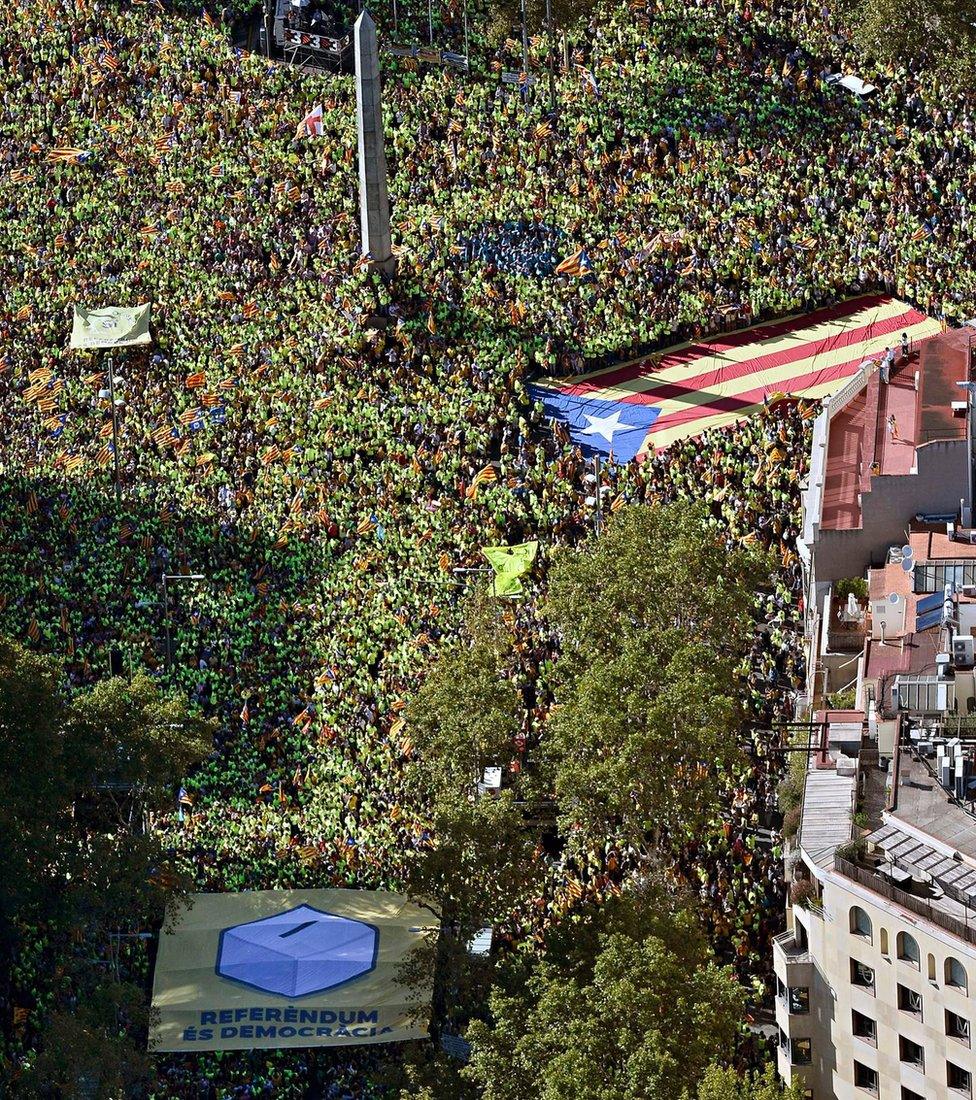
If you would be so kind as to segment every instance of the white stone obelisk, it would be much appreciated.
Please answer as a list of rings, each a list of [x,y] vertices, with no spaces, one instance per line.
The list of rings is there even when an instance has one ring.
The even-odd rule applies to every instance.
[[[363,256],[369,254],[374,265],[386,271],[392,270],[395,265],[392,249],[391,229],[381,101],[381,87],[376,27],[368,11],[363,10],[354,25],[359,170],[360,212]]]

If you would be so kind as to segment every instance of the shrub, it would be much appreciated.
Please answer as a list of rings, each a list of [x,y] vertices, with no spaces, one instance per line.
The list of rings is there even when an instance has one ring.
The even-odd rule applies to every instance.
[[[868,596],[868,586],[867,582],[864,578],[858,577],[856,578],[845,578],[837,581],[834,587],[834,592],[838,599],[846,599],[848,595],[852,593],[860,600],[866,600]]]
[[[796,880],[791,884],[789,896],[791,904],[796,907],[806,908],[812,903],[816,903],[818,899],[818,892],[815,883],[807,879]]]
[[[796,835],[799,829],[801,817],[801,809],[799,805],[795,805],[785,813],[782,831],[784,838],[790,839]]]

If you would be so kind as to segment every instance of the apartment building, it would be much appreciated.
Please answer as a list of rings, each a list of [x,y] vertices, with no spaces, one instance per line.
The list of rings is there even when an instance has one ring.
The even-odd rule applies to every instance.
[[[907,440],[877,434],[892,394],[870,376],[851,388],[842,406],[824,409],[813,469],[804,526],[811,721],[799,756],[805,763],[797,827],[786,861],[790,892],[786,931],[774,943],[779,1072],[787,1081],[799,1077],[813,1100],[935,1100],[973,1098],[976,1058],[970,1035],[976,1016],[976,532],[971,529],[972,423],[970,381],[971,334],[963,330],[923,343],[918,362],[901,365],[902,421],[911,425]]]

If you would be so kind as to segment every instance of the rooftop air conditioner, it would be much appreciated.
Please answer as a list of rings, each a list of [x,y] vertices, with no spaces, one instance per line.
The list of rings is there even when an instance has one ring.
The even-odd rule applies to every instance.
[[[952,661],[955,668],[972,667],[976,662],[976,639],[971,635],[955,635],[952,640]]]

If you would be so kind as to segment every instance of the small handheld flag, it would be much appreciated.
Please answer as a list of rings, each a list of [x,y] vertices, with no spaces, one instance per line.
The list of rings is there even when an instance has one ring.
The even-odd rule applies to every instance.
[[[318,137],[323,136],[324,132],[323,117],[323,109],[321,103],[312,109],[302,120],[299,124],[296,131],[296,139],[303,134],[310,137]]]

